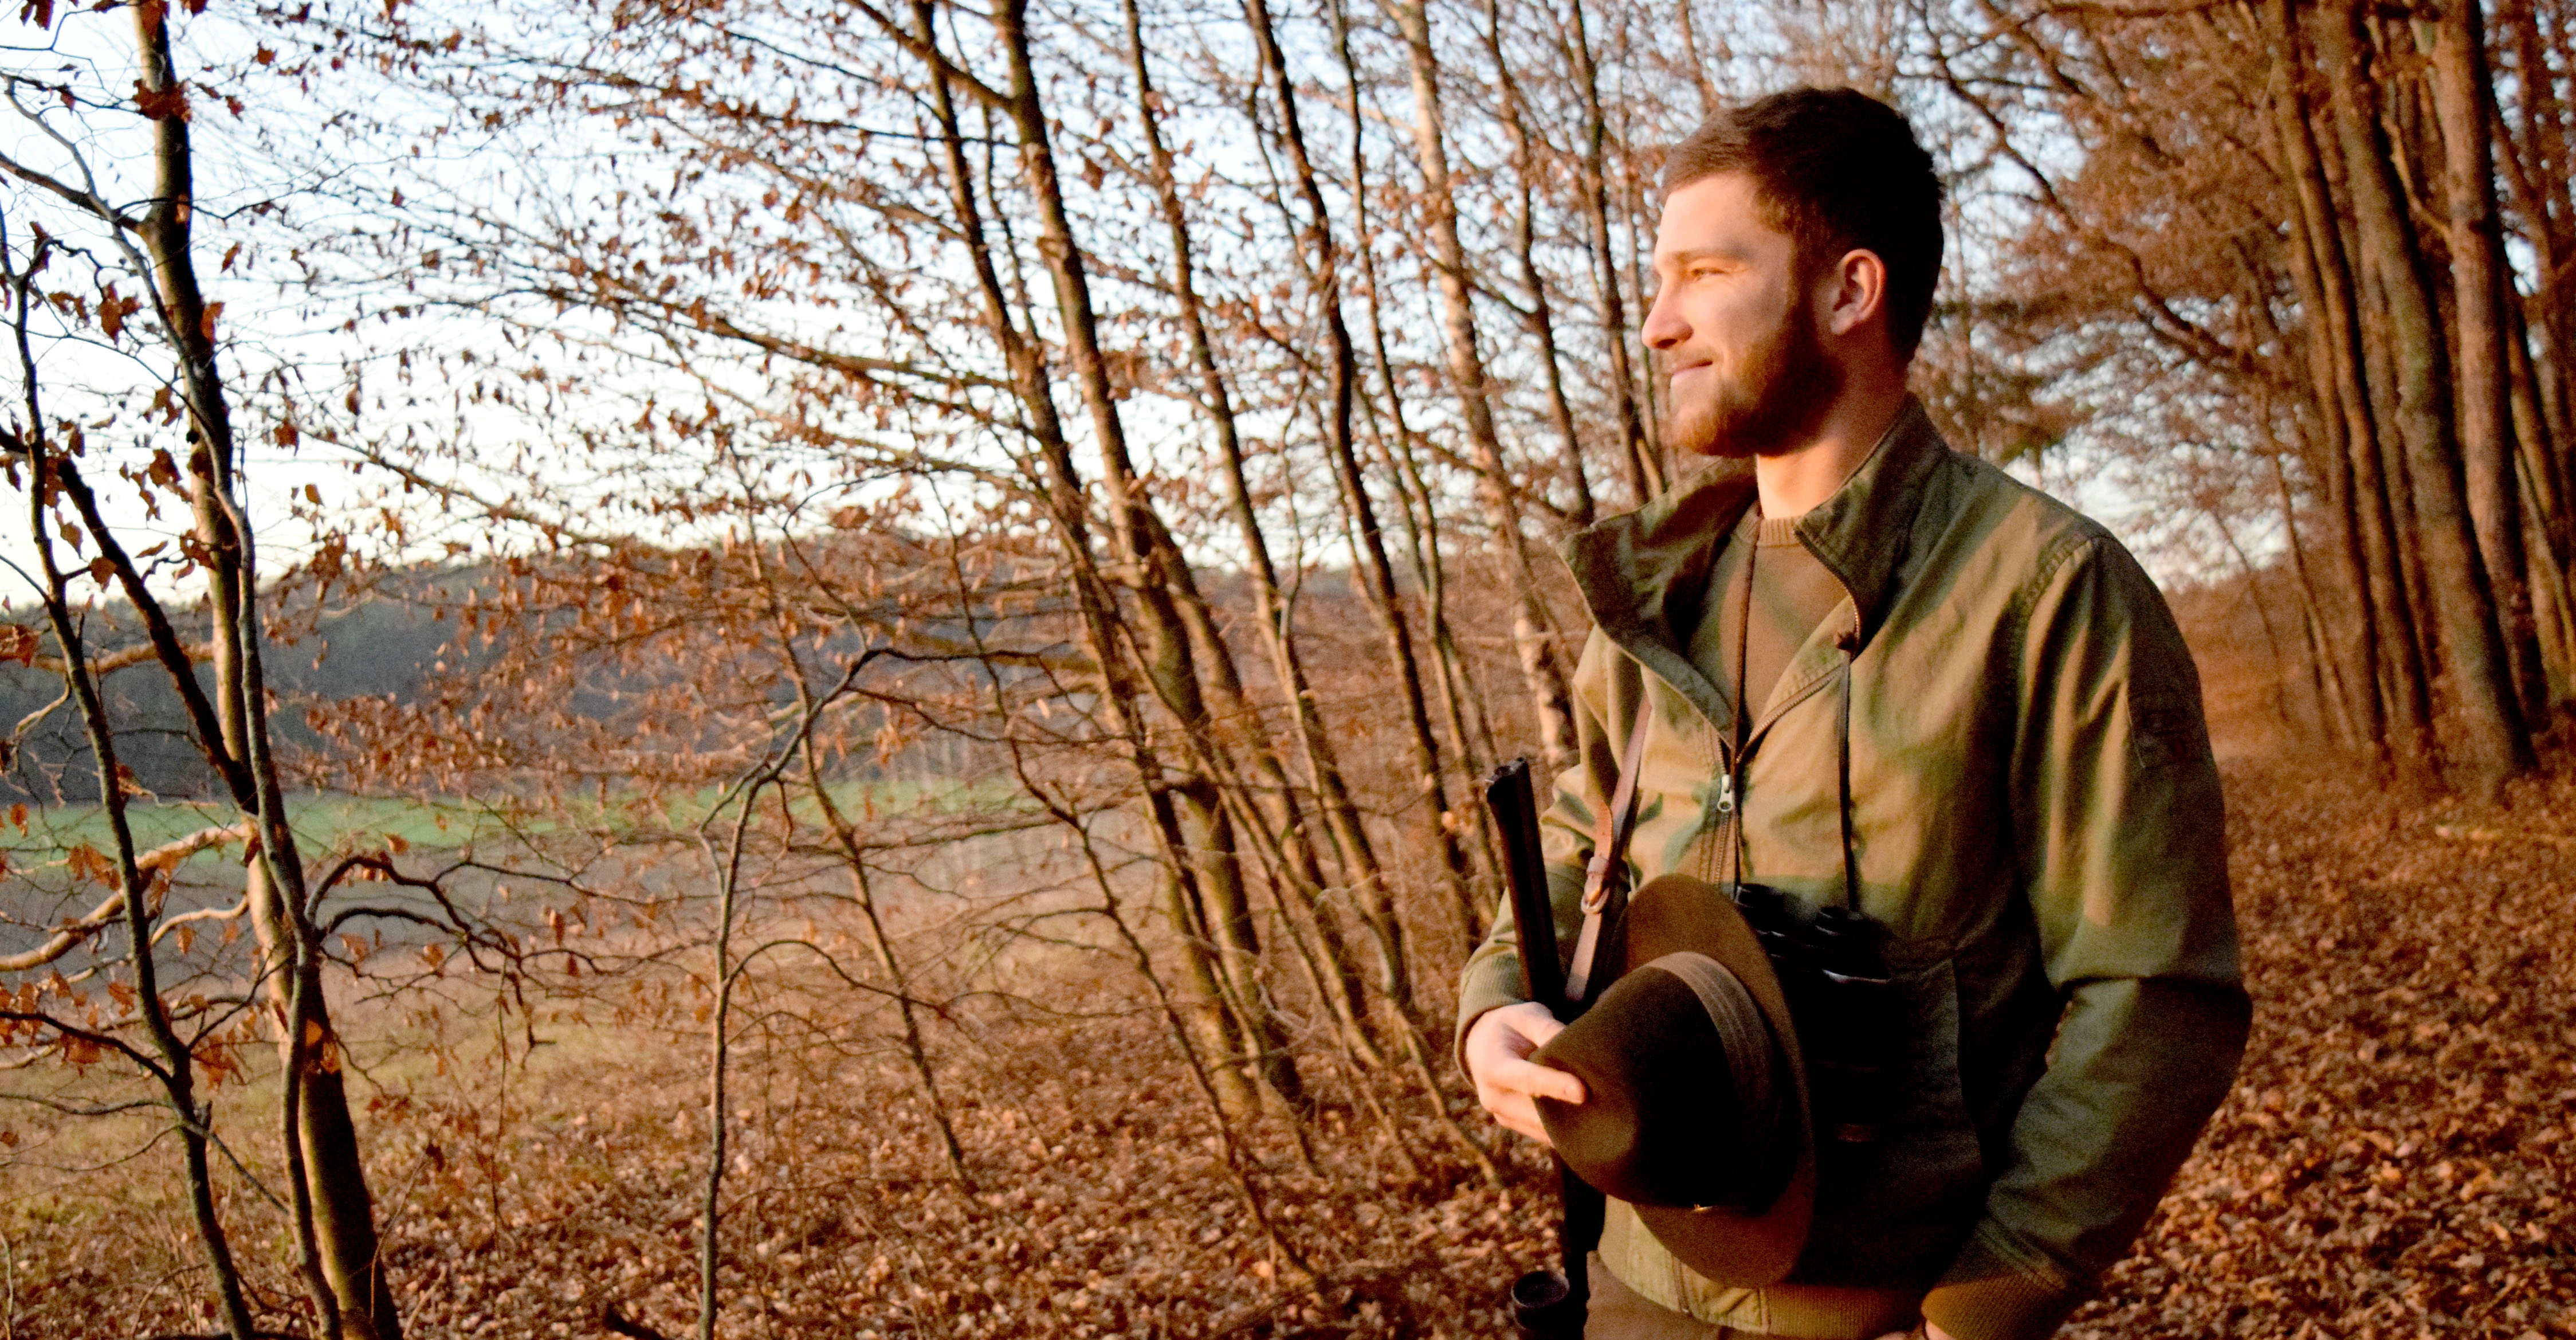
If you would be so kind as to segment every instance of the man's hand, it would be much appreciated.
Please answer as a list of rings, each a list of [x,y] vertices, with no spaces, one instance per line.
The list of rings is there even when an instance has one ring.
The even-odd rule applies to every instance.
[[[1505,1127],[1548,1145],[1549,1141],[1533,1101],[1539,1095],[1578,1105],[1586,1099],[1583,1084],[1575,1075],[1529,1061],[1530,1055],[1564,1028],[1543,1005],[1526,1002],[1490,1010],[1470,1028],[1464,1049],[1464,1059],[1481,1105]]]
[[[1542,1005],[1526,1002],[1493,1009],[1477,1020],[1467,1035],[1463,1056],[1481,1104],[1501,1125],[1545,1144],[1550,1143],[1533,1101],[1539,1095],[1578,1105],[1587,1097],[1581,1080],[1573,1074],[1532,1062],[1528,1057],[1565,1027]],[[1918,1330],[1889,1333],[1878,1340],[1954,1340],[1947,1332],[1927,1321]]]

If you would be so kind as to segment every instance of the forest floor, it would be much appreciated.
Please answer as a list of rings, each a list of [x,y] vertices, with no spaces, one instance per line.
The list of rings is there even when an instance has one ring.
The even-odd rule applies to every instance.
[[[2157,1337],[2576,1337],[2576,927],[2576,777],[2540,777],[2512,787],[2503,807],[2466,810],[2379,793],[2363,777],[2274,766],[2229,769],[2231,866],[2256,1017],[2239,1079],[2136,1248],[2066,1334],[2086,1340]]]
[[[2340,774],[2238,762],[2228,768],[2235,881],[2257,1017],[2241,1078],[2133,1254],[2065,1333],[2083,1340],[2214,1337],[2576,1339],[2576,776],[2518,783],[2501,809],[2407,801]],[[1304,1156],[1276,1122],[1252,1139],[1253,1184],[1290,1255],[1257,1231],[1206,1106],[1150,1017],[1069,1027],[1026,1024],[949,1047],[946,1074],[975,1189],[949,1179],[907,1075],[882,1051],[799,1069],[748,1043],[726,1178],[723,1335],[735,1337],[1497,1335],[1504,1283],[1548,1255],[1544,1169],[1531,1147],[1466,1118],[1501,1161],[1498,1189],[1399,1076],[1358,1082],[1324,1058],[1309,1065],[1325,1107]],[[388,1057],[355,1086],[408,1334],[414,1337],[600,1336],[610,1307],[638,1333],[693,1334],[705,1138],[701,1044],[651,1044],[553,1019],[554,1043],[485,1078],[430,1078],[425,1060]],[[212,1330],[181,1207],[170,1200],[166,1145],[129,1162],[75,1168],[66,1142],[51,1174],[0,1189],[6,1272],[0,1338],[164,1335]],[[269,1325],[301,1330],[276,1216],[236,1185],[224,1202]]]

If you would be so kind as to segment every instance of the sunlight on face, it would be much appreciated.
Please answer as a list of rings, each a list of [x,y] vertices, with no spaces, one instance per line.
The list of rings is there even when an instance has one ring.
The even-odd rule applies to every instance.
[[[1840,387],[1840,371],[1822,349],[1797,266],[1793,239],[1768,220],[1748,174],[1724,173],[1693,182],[1668,196],[1659,225],[1653,263],[1660,286],[1641,333],[1668,379],[1666,441],[1675,448],[1705,455],[1746,456],[1792,450],[1814,431]]]

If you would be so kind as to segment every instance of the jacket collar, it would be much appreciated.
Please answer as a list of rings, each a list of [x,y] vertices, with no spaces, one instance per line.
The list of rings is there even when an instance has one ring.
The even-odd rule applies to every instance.
[[[1603,632],[1675,685],[1696,688],[1702,679],[1687,661],[1681,627],[1694,618],[1717,545],[1753,503],[1756,491],[1752,470],[1742,463],[1726,461],[1635,510],[1609,518],[1568,537],[1561,549],[1579,591]],[[1799,520],[1796,531],[1817,559],[1840,580],[1855,603],[1863,644],[1888,609],[1930,476],[1951,451],[1917,398],[1911,398],[1861,467],[1830,497]]]

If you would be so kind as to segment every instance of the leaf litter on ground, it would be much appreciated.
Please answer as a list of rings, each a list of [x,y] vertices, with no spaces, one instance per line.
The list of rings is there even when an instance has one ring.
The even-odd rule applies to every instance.
[[[2229,768],[2233,870],[2256,1022],[2241,1077],[2132,1252],[2062,1333],[2070,1340],[2260,1337],[2266,1340],[2558,1340],[2576,1329],[2576,777],[2519,782],[2500,808],[2457,809],[2383,794],[2364,780],[2272,763]],[[1496,1156],[1505,1184],[1489,1186],[1402,1074],[1309,1059],[1321,1104],[1302,1153],[1276,1118],[1244,1123],[1268,1215],[1318,1277],[1302,1278],[1254,1228],[1202,1099],[1151,1019],[998,1029],[942,1052],[974,1189],[950,1179],[907,1073],[887,1051],[818,1065],[793,1029],[745,1039],[724,1201],[722,1335],[753,1337],[1457,1336],[1505,1334],[1504,1285],[1553,1254],[1549,1169],[1529,1143],[1505,1137],[1470,1111],[1461,1077],[1442,1074],[1453,1110]],[[598,1336],[694,1334],[705,1133],[701,1050],[677,1039],[589,1051],[496,1091],[470,1095],[453,1080],[382,1094],[362,1120],[408,1334],[462,1337]],[[148,1159],[0,1202],[11,1250],[13,1333],[75,1337],[211,1331],[184,1211]],[[236,1186],[223,1199],[266,1326],[303,1328],[279,1223]]]

